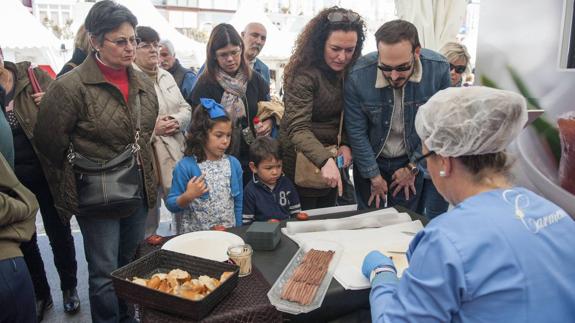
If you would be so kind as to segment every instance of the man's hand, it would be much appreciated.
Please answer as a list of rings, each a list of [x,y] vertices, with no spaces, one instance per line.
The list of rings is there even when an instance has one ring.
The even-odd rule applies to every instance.
[[[387,202],[387,196],[388,188],[386,182],[381,175],[377,175],[371,179],[371,192],[370,197],[368,201],[368,207],[375,199],[375,208],[379,208],[382,201]]]
[[[338,155],[342,155],[344,160],[344,164],[343,167],[346,168],[350,166],[352,161],[352,157],[351,150],[348,146],[343,145],[339,147],[338,154]]]
[[[31,94],[31,95],[36,105],[39,106],[43,97],[45,93],[46,92],[37,92],[39,93]]]
[[[343,187],[341,178],[339,170],[333,158],[329,158],[325,165],[321,169],[321,173],[323,178],[325,179],[329,186],[333,188],[337,186],[338,188],[338,195],[342,197],[343,191]]]
[[[406,200],[409,200],[410,196],[410,191],[412,191],[414,196],[416,194],[416,190],[414,184],[416,176],[411,173],[407,167],[403,167],[395,171],[392,177],[392,182],[390,186],[391,189],[394,189],[392,194],[394,198],[400,190],[404,190]]]
[[[173,136],[178,130],[179,132],[179,124],[177,120],[169,116],[162,116],[157,119],[155,127],[155,134],[158,136]]]
[[[271,134],[271,131],[273,126],[273,122],[271,118],[269,118],[264,121],[260,122],[260,126],[256,128],[256,135],[259,136],[267,136]]]

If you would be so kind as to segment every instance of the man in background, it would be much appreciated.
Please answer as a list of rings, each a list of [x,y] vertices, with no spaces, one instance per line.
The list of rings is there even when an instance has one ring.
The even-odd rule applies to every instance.
[[[174,78],[184,98],[187,98],[195,85],[198,76],[190,69],[183,67],[179,61],[175,56],[175,50],[171,41],[164,39],[159,42],[160,46],[160,54],[159,58],[161,67],[169,72]]]
[[[267,30],[263,24],[255,22],[252,22],[247,24],[243,31],[241,32],[241,36],[244,42],[245,49],[244,52],[244,57],[251,67],[262,76],[269,86],[270,83],[270,72],[268,66],[256,57],[259,55],[265,44],[267,39]]]

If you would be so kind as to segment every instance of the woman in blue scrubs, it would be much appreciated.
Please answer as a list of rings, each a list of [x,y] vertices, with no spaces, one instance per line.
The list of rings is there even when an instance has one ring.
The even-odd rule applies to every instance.
[[[439,92],[419,109],[416,119],[416,129],[423,142],[423,151],[433,182],[443,197],[453,205],[453,209],[439,216],[414,237],[407,254],[410,265],[399,280],[391,260],[377,251],[370,252],[364,260],[362,271],[370,279],[372,287],[370,299],[373,322],[566,322],[575,320],[575,221],[563,210],[551,202],[524,188],[515,186],[508,180],[509,160],[504,150],[521,131],[527,120],[526,103],[522,97],[512,92],[481,87],[464,88],[450,88]]]

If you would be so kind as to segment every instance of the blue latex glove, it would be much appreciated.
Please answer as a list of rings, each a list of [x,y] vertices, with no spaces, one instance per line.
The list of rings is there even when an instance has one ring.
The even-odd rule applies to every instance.
[[[375,268],[380,267],[387,266],[391,267],[395,269],[393,262],[390,258],[378,251],[372,251],[364,258],[362,266],[362,272],[365,277],[369,279],[371,273]]]

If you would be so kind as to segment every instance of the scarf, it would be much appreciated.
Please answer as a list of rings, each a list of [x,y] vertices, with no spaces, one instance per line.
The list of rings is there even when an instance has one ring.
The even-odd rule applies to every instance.
[[[137,65],[141,70],[143,72],[147,75],[153,80],[157,83],[158,67],[155,68],[157,69],[148,69],[142,66],[138,65]]]
[[[220,103],[224,106],[226,111],[234,122],[246,115],[246,108],[242,99],[246,94],[247,84],[248,82],[247,77],[240,68],[234,78],[219,68],[216,74],[216,79],[220,86],[225,90]]]

